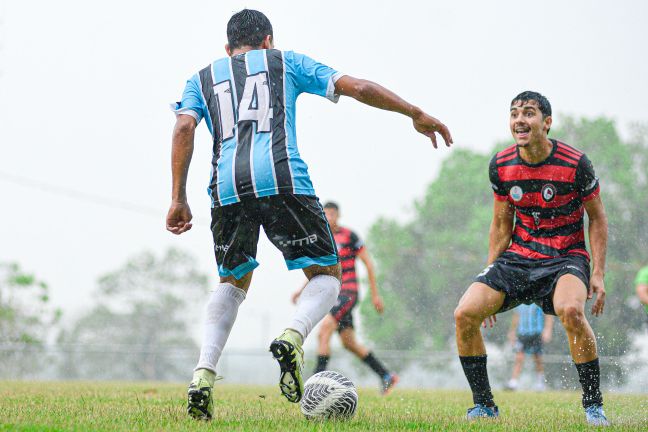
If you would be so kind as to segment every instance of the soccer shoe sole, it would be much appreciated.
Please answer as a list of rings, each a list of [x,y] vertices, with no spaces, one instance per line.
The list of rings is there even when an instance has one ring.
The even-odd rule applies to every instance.
[[[190,416],[198,420],[212,420],[212,415],[209,411],[210,397],[211,390],[207,388],[197,389],[198,388],[188,389],[188,400],[187,411]]]
[[[293,353],[297,349],[290,343],[283,340],[274,340],[270,346],[270,351],[279,364],[281,372],[279,386],[282,393],[290,402],[297,403],[301,400],[303,393],[303,383],[300,377],[300,371],[298,371],[297,356]]]

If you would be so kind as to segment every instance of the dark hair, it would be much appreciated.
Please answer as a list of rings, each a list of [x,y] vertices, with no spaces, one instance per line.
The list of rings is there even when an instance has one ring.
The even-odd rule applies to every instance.
[[[339,211],[339,207],[337,203],[331,201],[324,203],[324,209],[333,209],[337,211]]]
[[[258,11],[250,9],[243,9],[232,16],[227,25],[227,36],[230,49],[234,49],[246,46],[250,46],[255,48],[260,46],[267,35],[273,35],[273,31],[272,26],[268,18],[262,13]]]
[[[544,118],[552,115],[552,110],[551,105],[547,98],[541,94],[537,92],[531,91],[524,91],[516,96],[511,102],[512,107],[516,102],[520,102],[524,103],[531,100],[536,101],[542,114]]]

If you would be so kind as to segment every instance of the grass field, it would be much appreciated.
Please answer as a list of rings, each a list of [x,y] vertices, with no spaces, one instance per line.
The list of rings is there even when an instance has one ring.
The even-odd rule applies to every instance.
[[[359,407],[356,415],[351,421],[316,423],[305,420],[297,406],[286,402],[275,387],[218,385],[215,403],[215,419],[210,422],[194,421],[185,414],[185,385],[156,383],[0,382],[0,430],[83,430],[197,430],[278,430],[282,431],[303,430],[466,430],[474,431],[501,430],[587,430],[578,394],[566,392],[526,393],[495,393],[503,417],[497,420],[468,423],[462,419],[470,400],[469,393],[464,391],[397,390],[389,397],[383,398],[373,389],[361,390]],[[648,430],[648,396],[608,394],[606,398],[606,412],[613,425],[609,430]]]

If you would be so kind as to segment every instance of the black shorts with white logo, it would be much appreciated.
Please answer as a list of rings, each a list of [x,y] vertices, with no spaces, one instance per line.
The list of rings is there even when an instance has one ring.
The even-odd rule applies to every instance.
[[[498,313],[506,311],[515,307],[522,303],[527,304],[536,303],[547,314],[556,315],[553,305],[553,293],[559,278],[566,274],[571,274],[579,278],[588,289],[589,285],[590,268],[588,259],[580,255],[570,255],[545,259],[532,259],[510,252],[505,252],[475,278],[475,281],[483,283],[498,291],[505,293],[505,300]]]
[[[331,309],[330,313],[338,323],[338,333],[345,329],[354,327],[352,312],[358,300],[358,294],[357,290],[346,290],[342,289],[338,296],[336,305]]]
[[[334,240],[322,208],[317,198],[313,196],[292,194],[280,194],[266,197],[242,199],[239,203],[213,208],[211,226],[214,242],[214,248],[220,277],[233,276],[238,280],[259,265],[256,259],[257,246],[261,226],[268,238],[282,253],[289,270],[305,268],[313,265],[326,266],[338,264],[338,256]]]

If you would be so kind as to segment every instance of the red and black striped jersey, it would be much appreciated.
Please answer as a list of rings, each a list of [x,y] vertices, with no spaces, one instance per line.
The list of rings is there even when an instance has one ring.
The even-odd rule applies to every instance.
[[[496,200],[507,201],[515,208],[515,225],[510,246],[507,250],[532,259],[543,259],[572,254],[584,255],[589,260],[589,255],[586,249],[584,231],[584,202],[595,198],[600,192],[599,182],[591,163],[585,154],[567,144],[552,139],[553,148],[549,157],[543,162],[536,164],[529,164],[520,157],[517,146],[513,145],[498,153],[490,160],[489,175]]]
[[[352,231],[347,228],[342,227],[338,227],[337,231],[333,233],[337,248],[342,270],[342,279],[341,290],[345,290],[358,291],[358,284],[356,275],[355,262],[357,255],[364,249],[364,244],[360,238]]]

